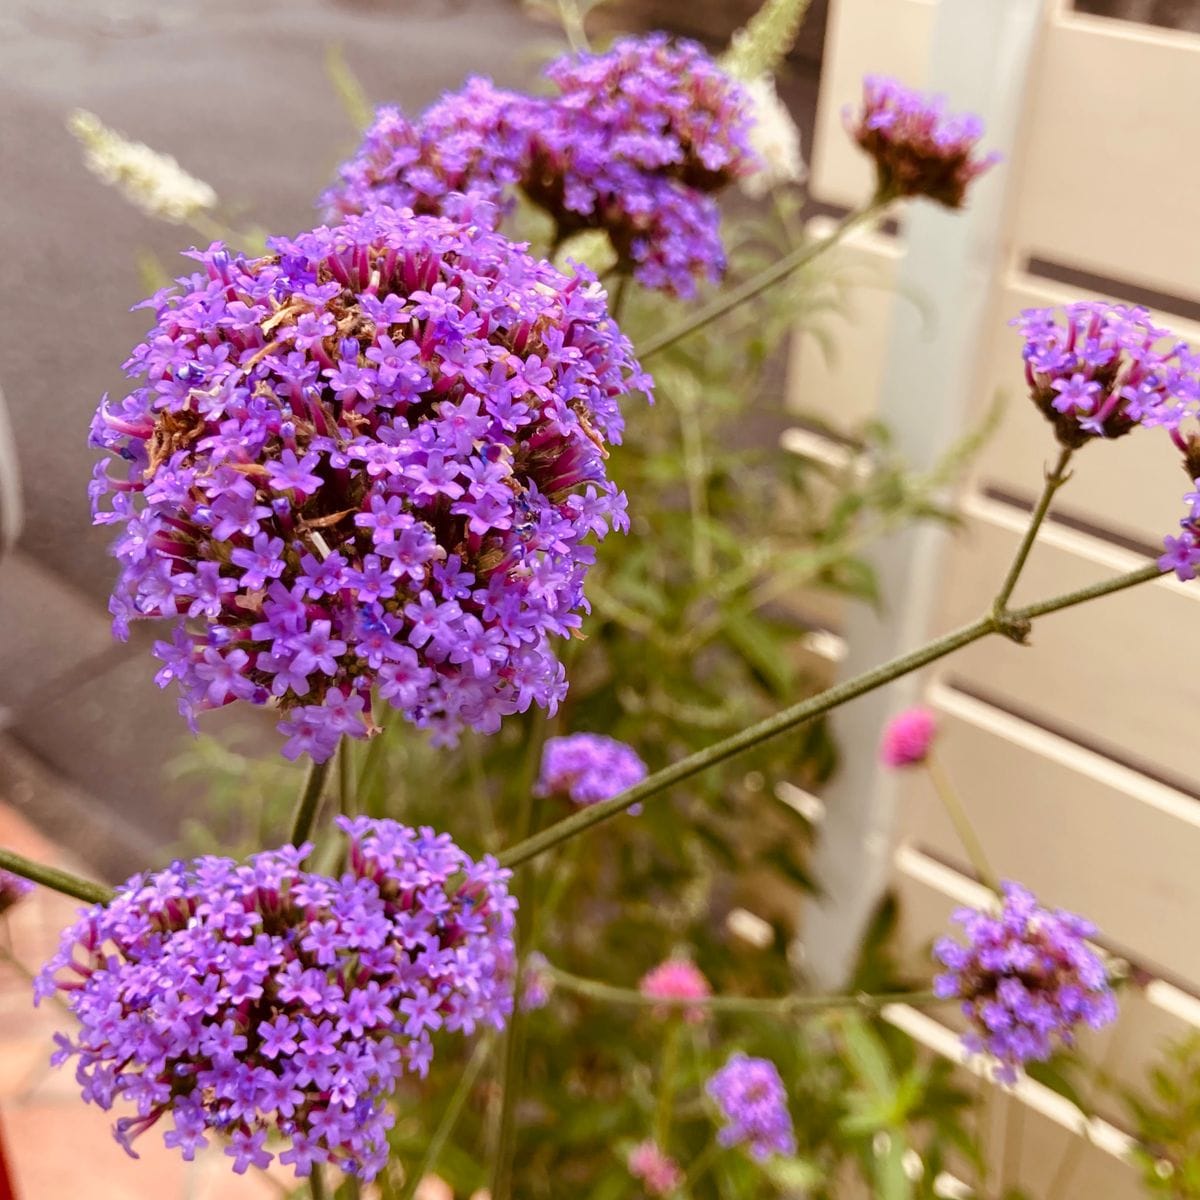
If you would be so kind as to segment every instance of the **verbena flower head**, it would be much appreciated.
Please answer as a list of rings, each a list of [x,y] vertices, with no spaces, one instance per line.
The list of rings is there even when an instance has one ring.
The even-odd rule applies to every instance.
[[[319,201],[330,219],[367,211],[380,204],[411,209],[420,214],[460,216],[466,213],[483,214],[485,205],[495,206],[492,218],[511,206],[510,188],[519,181],[529,159],[531,131],[543,101],[497,88],[487,78],[471,77],[460,91],[447,94],[413,123],[396,107],[381,106],[353,157],[339,169],[339,180]]]
[[[709,195],[754,170],[758,165],[750,146],[751,104],[744,90],[695,43],[657,34],[620,40],[605,54],[577,54],[555,61],[545,72],[561,92],[547,107],[533,137],[531,163],[522,184],[526,193],[553,216],[561,234],[588,228],[606,229],[620,258],[644,285],[690,295],[698,278],[719,278],[724,266],[717,210]]]
[[[794,1156],[796,1145],[792,1120],[787,1105],[787,1095],[777,1068],[771,1061],[736,1053],[706,1083],[706,1092],[719,1108],[725,1123],[718,1133],[718,1141],[724,1147],[744,1145],[755,1160],[764,1161],[775,1155]]]
[[[1003,902],[999,914],[964,908],[953,915],[964,930],[965,945],[945,937],[935,943],[934,955],[947,970],[935,978],[935,991],[940,997],[962,997],[962,1010],[972,1026],[963,1041],[970,1053],[986,1052],[997,1058],[996,1079],[1011,1084],[1025,1062],[1047,1060],[1058,1044],[1072,1045],[1075,1027],[1085,1024],[1097,1029],[1115,1019],[1117,1008],[1104,964],[1084,941],[1096,931],[1087,920],[1063,910],[1050,911],[1039,907],[1031,892],[1008,881],[1003,884]]]
[[[708,980],[690,960],[673,958],[663,962],[645,974],[639,984],[639,990],[644,996],[665,1000],[694,1000],[706,998],[712,994]],[[654,1008],[654,1014],[662,1018],[681,1013],[689,1023],[698,1024],[705,1019],[706,1009],[699,1005],[680,1007],[673,1005]]]
[[[880,746],[880,759],[885,765],[895,768],[921,764],[927,757],[937,731],[936,716],[929,710],[922,707],[913,707],[896,715],[885,727]]]
[[[685,1175],[675,1160],[663,1152],[653,1140],[646,1140],[635,1146],[629,1153],[627,1164],[630,1174],[641,1183],[647,1194],[653,1197],[668,1197],[682,1186],[685,1180]]]
[[[31,881],[0,868],[0,914],[4,913],[13,907],[33,891],[35,886]]]
[[[570,635],[581,623],[584,578],[595,554],[588,535],[627,528],[623,496],[605,474],[606,441],[619,442],[623,424],[617,401],[632,387],[649,387],[591,276],[565,277],[496,234],[477,227],[384,207],[335,227],[275,241],[264,259],[236,257],[217,245],[195,255],[202,269],[147,302],[156,324],[125,365],[139,383],[126,398],[103,402],[92,425],[92,442],[113,452],[120,472],[101,462],[91,488],[95,521],[121,527],[114,549],[122,570],[111,606],[119,637],[133,618],[172,619],[173,639],[156,644],[160,685],[178,683],[185,715],[241,700],[280,707],[286,755],[327,759],[340,737],[370,733],[371,688],[414,723],[451,740],[463,726],[494,732],[503,716],[536,705],[553,710],[567,687],[549,638]]]
[[[953,115],[946,111],[944,97],[929,97],[891,78],[869,74],[864,80],[862,109],[856,114],[848,107],[843,115],[850,134],[875,163],[878,196],[882,199],[923,196],[950,208],[961,208],[969,185],[1000,159],[998,153],[977,157],[977,144],[983,133],[983,122],[973,114]]]
[[[536,792],[540,796],[563,796],[579,806],[593,804],[613,797],[642,781],[647,775],[646,765],[631,747],[615,739],[595,734],[582,733],[548,739],[544,747]]]
[[[271,1163],[276,1134],[287,1144],[278,1157],[304,1177],[315,1163],[330,1162],[362,1179],[374,1178],[388,1158],[389,1098],[404,1073],[426,1074],[433,1054],[431,1032],[441,1029],[469,1034],[480,1024],[502,1029],[512,1008],[514,902],[507,893],[508,874],[490,858],[475,863],[445,836],[383,820],[338,818],[349,839],[348,870],[336,880],[300,868],[309,846],[259,853],[244,865],[212,856],[130,879],[109,905],[85,909],[37,980],[37,999],[60,993],[80,1024],[77,1033],[57,1035],[56,1065],[74,1057],[84,1099],[108,1110],[118,1100],[132,1105],[137,1114],[117,1120],[116,1137],[132,1154],[131,1141],[167,1116],[174,1123],[163,1139],[190,1160],[214,1132],[223,1136],[236,1173]]]
[[[1200,359],[1166,330],[1155,325],[1147,309],[1095,300],[1069,304],[1061,311],[1056,308],[1025,309],[1013,322],[1024,338],[1023,357],[1032,400],[1053,426],[1060,444],[1074,449],[1097,437],[1116,438],[1131,431],[1136,425],[1175,427],[1200,399]]]

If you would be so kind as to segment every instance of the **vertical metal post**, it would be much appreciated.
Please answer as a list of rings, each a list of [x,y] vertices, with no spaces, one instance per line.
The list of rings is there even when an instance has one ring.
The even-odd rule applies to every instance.
[[[921,295],[928,303],[928,312],[902,302],[895,305],[878,412],[894,433],[896,447],[915,469],[930,467],[962,431],[977,398],[982,348],[988,345],[996,285],[1007,263],[1007,228],[1017,169],[1017,140],[1029,90],[1029,78],[1050,0],[940,0],[932,36],[928,90],[947,94],[952,110],[979,112],[987,124],[986,145],[1004,150],[1007,159],[973,188],[966,211],[956,214],[926,202],[913,203],[904,216],[906,251],[898,276],[897,292]],[[826,816],[813,868],[826,895],[806,912],[803,947],[809,972],[820,986],[838,986],[852,968],[859,938],[886,885],[895,814],[896,780],[879,766],[876,748],[886,718],[916,700],[921,683],[910,677],[833,714],[833,731],[844,752],[843,766],[826,795]],[[929,637],[940,591],[944,532],[920,527],[894,537],[871,554],[886,608],[882,615],[856,605],[845,629],[849,650],[840,672],[848,677],[918,645]]]

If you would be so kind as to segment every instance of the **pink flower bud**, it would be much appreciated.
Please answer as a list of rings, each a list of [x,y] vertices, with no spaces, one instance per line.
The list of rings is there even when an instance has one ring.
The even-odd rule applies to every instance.
[[[925,761],[937,730],[936,718],[930,710],[922,707],[913,707],[900,713],[889,722],[884,731],[880,747],[880,759],[886,765],[892,767],[902,767],[921,764]]]

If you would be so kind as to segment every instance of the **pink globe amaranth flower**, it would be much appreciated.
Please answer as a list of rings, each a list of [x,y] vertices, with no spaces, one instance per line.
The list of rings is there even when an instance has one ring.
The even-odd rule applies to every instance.
[[[75,1074],[85,1100],[107,1110],[123,1100],[137,1115],[117,1120],[116,1139],[133,1155],[133,1140],[168,1116],[164,1141],[190,1161],[214,1133],[224,1136],[235,1173],[270,1164],[275,1153],[301,1177],[325,1161],[367,1181],[375,1177],[389,1158],[390,1099],[404,1074],[426,1075],[434,1053],[433,1031],[471,1033],[481,1025],[503,1028],[513,1007],[515,901],[508,894],[509,873],[489,858],[474,862],[446,836],[389,821],[340,817],[336,823],[348,839],[346,871],[336,880],[302,868],[311,845],[261,852],[244,864],[211,855],[128,880],[110,903],[85,909],[35,983],[36,1000],[60,994],[80,1026],[56,1037],[55,1066],[77,1058]]]
[[[922,707],[915,707],[904,711],[893,718],[885,728],[880,746],[880,759],[886,766],[901,767],[921,764],[925,761],[937,730],[936,718],[930,710]]]
[[[171,639],[156,643],[160,686],[178,685],[184,716],[243,700],[280,709],[285,756],[327,760],[341,736],[371,736],[373,694],[449,743],[465,728],[494,733],[504,717],[535,705],[553,711],[567,688],[552,642],[579,629],[594,537],[627,527],[624,496],[606,474],[607,444],[621,441],[620,401],[631,387],[650,386],[607,310],[604,289],[582,270],[570,279],[504,238],[478,226],[382,206],[337,226],[270,242],[270,254],[251,260],[215,246],[193,254],[202,269],[148,301],[155,325],[124,366],[138,383],[126,397],[100,404],[91,440],[113,456],[98,465],[90,490],[95,520],[120,530],[113,549],[122,569],[110,605],[118,637],[135,618],[171,621]]]
[[[685,1179],[684,1173],[674,1159],[664,1153],[653,1140],[646,1140],[634,1147],[627,1160],[628,1170],[633,1177],[641,1182],[649,1196],[665,1197],[681,1187]]]
[[[950,208],[962,207],[969,184],[999,160],[998,153],[976,158],[975,149],[984,129],[981,119],[973,114],[955,115],[946,112],[944,97],[928,97],[891,78],[868,74],[863,83],[863,108],[856,114],[848,106],[843,113],[846,127],[859,146],[876,162],[877,194],[881,200],[923,196]]]
[[[677,1001],[703,999],[711,995],[711,988],[707,979],[693,963],[685,959],[668,959],[646,973],[640,982],[639,989],[643,995],[657,999]],[[702,1006],[664,1006],[653,1009],[656,1016],[665,1017],[681,1013],[689,1023],[698,1024],[706,1018],[706,1009]]]
[[[4,913],[17,904],[34,890],[35,886],[33,882],[6,870],[0,868],[0,914]]]
[[[1002,884],[1003,899],[999,912],[960,908],[953,919],[963,927],[965,944],[943,937],[934,945],[934,957],[947,969],[934,980],[934,991],[943,998],[962,997],[962,1010],[971,1025],[962,1042],[971,1053],[987,1052],[999,1060],[994,1074],[999,1082],[1013,1083],[1024,1063],[1049,1059],[1057,1044],[1071,1046],[1077,1026],[1102,1027],[1116,1018],[1117,1008],[1104,963],[1085,941],[1097,931],[1091,923],[1069,911],[1041,909],[1031,892],[1012,882]]]

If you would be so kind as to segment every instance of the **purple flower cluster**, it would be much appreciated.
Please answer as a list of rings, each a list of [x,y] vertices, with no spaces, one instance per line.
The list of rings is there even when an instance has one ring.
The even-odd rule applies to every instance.
[[[0,868],[0,915],[9,910],[34,890],[35,885],[31,881]]]
[[[458,93],[448,93],[415,123],[392,105],[379,108],[354,157],[339,169],[339,180],[319,200],[331,219],[361,213],[379,205],[413,209],[417,214],[487,217],[482,205],[495,205],[496,214],[512,204],[508,192],[519,181],[529,159],[532,122],[538,104],[522,94],[497,89],[488,79],[472,76]]]
[[[561,233],[590,228],[605,228],[619,257],[645,286],[691,296],[698,278],[718,279],[724,270],[718,210],[710,195],[759,166],[749,142],[753,108],[744,90],[718,67],[699,44],[656,34],[620,40],[604,55],[582,54],[557,60],[545,72],[561,91],[533,139],[533,159],[523,184],[526,193],[554,216]]]
[[[1139,425],[1175,428],[1200,399],[1200,360],[1183,342],[1171,342],[1171,332],[1155,325],[1146,309],[1099,301],[1082,301],[1066,306],[1061,317],[1057,308],[1028,309],[1012,322],[1024,338],[1023,356],[1027,380],[1034,403],[1053,425],[1060,444],[1075,448],[1096,437],[1117,438]]]
[[[764,1161],[775,1155],[793,1156],[796,1151],[793,1123],[788,1109],[786,1092],[777,1068],[771,1061],[737,1053],[707,1081],[706,1092],[719,1108],[725,1123],[718,1134],[718,1142],[726,1148],[744,1143],[755,1160]]]
[[[587,536],[627,527],[624,497],[605,476],[606,441],[619,442],[623,424],[617,401],[630,388],[651,386],[607,312],[603,290],[586,274],[569,279],[486,229],[384,207],[338,226],[272,242],[269,256],[249,261],[215,246],[195,254],[203,269],[147,301],[157,323],[125,365],[140,384],[120,402],[103,401],[92,425],[92,440],[125,465],[118,477],[101,461],[91,488],[95,521],[122,526],[114,550],[123,570],[110,607],[119,637],[135,617],[173,618],[174,639],[156,644],[160,685],[179,684],[185,716],[240,700],[282,708],[286,755],[327,759],[341,737],[371,733],[371,689],[417,724],[450,741],[463,726],[494,732],[503,716],[536,705],[553,710],[567,684],[548,641],[580,626],[585,574],[595,555]]]
[[[935,944],[934,955],[948,970],[935,978],[935,991],[940,997],[962,997],[962,1011],[972,1025],[963,1042],[970,1053],[988,1052],[998,1060],[995,1075],[1000,1082],[1015,1083],[1018,1068],[1028,1061],[1046,1061],[1057,1043],[1072,1044],[1074,1028],[1083,1023],[1097,1029],[1116,1018],[1117,1008],[1103,963],[1084,941],[1096,931],[1087,920],[1063,910],[1050,911],[1039,907],[1033,895],[1016,883],[1003,883],[1003,902],[999,914],[961,908],[953,917],[963,927],[966,945],[944,937]]]
[[[719,278],[724,266],[718,210],[710,194],[755,170],[757,163],[748,141],[753,109],[744,91],[695,43],[658,35],[620,40],[605,55],[579,54],[556,60],[545,72],[560,94],[543,98],[497,90],[488,80],[473,79],[411,123],[396,108],[382,108],[354,157],[341,168],[339,181],[321,200],[331,214],[361,213],[377,205],[410,206],[421,212],[482,215],[480,201],[502,212],[515,184],[554,218],[560,238],[585,229],[606,229],[623,265],[646,286],[691,295],[698,278]]]
[[[602,735],[581,733],[548,739],[544,748],[535,794],[542,796],[564,796],[577,805],[589,805],[611,798],[641,782],[647,776],[647,766],[628,744]]]
[[[976,157],[977,144],[983,133],[982,119],[972,114],[954,115],[947,113],[943,96],[929,97],[886,76],[868,75],[863,82],[863,106],[857,114],[847,107],[843,115],[848,130],[860,147],[875,161],[877,180],[877,196],[882,200],[923,196],[950,208],[962,208],[969,185],[999,160],[997,153]]]
[[[118,1098],[135,1105],[137,1115],[117,1121],[116,1137],[132,1155],[131,1141],[169,1114],[175,1126],[163,1138],[190,1160],[214,1132],[223,1136],[236,1173],[273,1161],[267,1140],[277,1133],[287,1144],[278,1157],[304,1177],[315,1163],[330,1162],[358,1177],[372,1179],[387,1160],[388,1097],[404,1073],[426,1074],[432,1057],[431,1031],[442,1029],[470,1034],[479,1024],[502,1028],[512,1008],[514,900],[507,893],[508,874],[489,859],[474,863],[445,836],[385,821],[338,819],[350,842],[347,871],[339,880],[312,874],[299,866],[311,846],[259,853],[245,865],[212,856],[132,878],[109,905],[85,909],[36,983],[38,1000],[60,992],[81,1025],[75,1037],[57,1035],[56,1065],[74,1057],[84,1099],[108,1110]]]
[[[1056,308],[1028,309],[1012,322],[1022,334],[1026,377],[1034,403],[1052,424],[1060,445],[1076,448],[1097,437],[1116,438],[1139,426],[1164,427],[1183,454],[1185,468],[1194,488],[1183,497],[1189,508],[1179,537],[1166,536],[1160,564],[1163,570],[1174,570],[1182,581],[1195,578],[1200,570],[1200,443],[1181,426],[1200,411],[1200,355],[1168,330],[1156,325],[1147,309],[1095,300],[1066,305],[1061,317]]]

